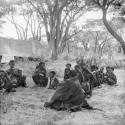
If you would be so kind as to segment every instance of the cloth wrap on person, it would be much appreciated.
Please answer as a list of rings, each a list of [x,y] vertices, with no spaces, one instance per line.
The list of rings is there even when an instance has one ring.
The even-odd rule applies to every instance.
[[[32,78],[36,85],[40,85],[42,87],[46,87],[48,82],[48,78],[46,76],[46,69],[44,68],[39,67],[41,66],[37,66],[33,75]]]
[[[72,78],[63,82],[64,83],[60,83],[50,101],[51,102],[46,102],[44,106],[47,107],[48,107],[58,110],[63,110],[61,109],[66,110],[64,109],[70,110],[74,107],[89,107],[89,106],[86,100],[85,101],[85,97],[83,89],[82,89],[78,79],[75,77],[73,78]],[[70,72],[76,74],[75,70]]]
[[[105,80],[108,85],[113,85],[117,84],[117,79],[115,74],[113,73],[106,73],[106,80]]]

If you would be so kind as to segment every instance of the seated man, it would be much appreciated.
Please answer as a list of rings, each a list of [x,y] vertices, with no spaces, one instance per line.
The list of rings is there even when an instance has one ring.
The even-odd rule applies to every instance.
[[[9,63],[10,68],[6,71],[12,83],[16,85],[15,87],[27,87],[26,82],[26,76],[22,75],[22,70],[15,68],[15,61],[13,60],[12,59]]]
[[[56,89],[59,83],[59,81],[56,77],[56,75],[55,71],[51,71],[49,75],[49,79],[48,82],[49,89]]]
[[[34,73],[32,77],[32,78],[36,85],[40,85],[42,87],[46,87],[48,82],[48,78],[46,77],[47,73],[46,72],[45,63],[44,62],[40,62],[38,66],[37,65]]]
[[[77,78],[77,75],[75,71],[73,70],[70,71],[70,77],[71,75],[70,79],[65,81],[58,86],[56,91],[52,97],[50,101],[51,102],[46,102],[44,106],[47,107],[48,107],[58,110],[64,110],[73,111],[80,110],[82,107],[85,108],[91,109],[92,107],[91,108],[85,99],[85,97],[83,89],[82,89],[80,84]]]
[[[2,90],[4,92],[16,92],[16,90],[14,90],[15,85],[12,83],[11,82],[11,81],[8,76],[6,72],[2,70],[0,70],[0,90]]]
[[[113,67],[108,67],[110,66],[106,67],[105,81],[108,85],[117,85],[117,79],[115,74],[113,73],[114,69]]]
[[[93,87],[101,87],[101,84],[103,84],[104,76],[104,72],[103,74],[104,68],[102,67],[99,69],[96,65],[92,65],[91,67],[91,71],[93,75],[93,77],[92,81]]]
[[[104,68],[102,66],[96,73],[96,77],[97,87],[101,87],[102,83],[103,85],[104,79]]]
[[[67,63],[69,64],[66,64],[66,67],[64,71],[64,80],[66,80],[70,78],[70,76],[71,64]]]

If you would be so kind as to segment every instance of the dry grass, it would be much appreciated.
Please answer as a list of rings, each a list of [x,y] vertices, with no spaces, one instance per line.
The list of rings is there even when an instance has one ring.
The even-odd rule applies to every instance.
[[[74,113],[62,112],[58,112],[50,109],[46,110],[43,107],[44,102],[49,100],[54,92],[54,90],[48,90],[44,88],[34,87],[34,84],[31,78],[33,72],[37,63],[27,62],[18,62],[15,66],[22,69],[24,74],[27,75],[27,82],[29,86],[30,87],[25,89],[21,88],[17,89],[17,93],[11,93],[7,96],[6,101],[7,107],[7,111],[6,113],[2,113],[2,115],[1,119],[2,125],[84,125],[117,125],[124,125],[123,113],[120,106],[122,104],[121,99],[123,100],[124,99],[120,98],[123,94],[125,89],[124,88],[124,80],[125,82],[124,75],[125,71],[123,70],[118,70],[118,68],[115,72],[118,78],[118,82],[119,86],[117,87],[113,87],[105,86],[104,84],[103,88],[94,90],[92,98],[88,100],[89,103],[95,107],[101,108],[105,112],[95,111],[91,111],[85,110],[78,112]],[[54,62],[51,61],[47,62],[46,66],[48,70],[56,70],[58,76],[60,80],[62,80],[65,64],[69,62],[68,60],[64,61],[65,60],[58,60]],[[75,64],[74,61],[70,61],[70,63]]]

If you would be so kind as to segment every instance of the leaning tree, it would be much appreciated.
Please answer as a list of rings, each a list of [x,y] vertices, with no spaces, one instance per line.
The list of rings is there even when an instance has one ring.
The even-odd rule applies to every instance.
[[[125,1],[123,0],[87,0],[89,1],[88,4],[89,5],[93,5],[91,6],[97,7],[102,10],[102,15],[103,13],[102,19],[105,26],[109,32],[121,45],[123,49],[124,55],[125,53],[125,41],[121,35],[116,31],[118,30],[116,30],[112,27],[111,22],[110,23],[107,19],[107,15],[109,11],[110,10],[116,8],[120,9],[122,5],[123,5]]]

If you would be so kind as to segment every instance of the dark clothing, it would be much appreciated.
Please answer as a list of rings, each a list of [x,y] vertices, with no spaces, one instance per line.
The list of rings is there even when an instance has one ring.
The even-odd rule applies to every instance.
[[[91,72],[96,71],[98,68],[96,65],[91,65]]]
[[[97,86],[101,86],[99,85],[103,84],[104,80],[104,73],[100,71],[97,71],[96,73],[97,85]]]
[[[22,70],[16,68],[10,69],[12,68],[9,69],[6,71],[12,83],[15,84],[15,87],[26,87],[26,76],[22,75]]]
[[[83,72],[77,71],[76,70],[78,80],[79,80],[81,86],[84,81],[84,77],[82,73]]]
[[[82,84],[82,88],[85,92],[85,95],[89,95],[92,96],[92,86],[90,82],[85,82]]]
[[[91,96],[92,95],[93,81],[93,76],[91,72],[89,71],[90,70],[84,67],[81,67],[83,76],[84,77],[82,85],[82,87],[86,93],[86,95],[90,95]]]
[[[65,67],[64,74],[64,80],[66,80],[70,78],[70,69],[66,68]]]
[[[11,92],[13,90],[14,86],[14,85],[11,81],[7,75],[8,74],[4,71],[0,71],[0,90],[5,89],[6,92]]]
[[[115,74],[110,72],[111,73],[106,72],[106,73],[105,77],[106,76],[105,80],[108,85],[113,85],[117,84],[117,79]]]
[[[21,86],[22,87],[26,87],[27,86],[26,83],[26,76],[22,75],[24,76],[21,76],[17,78],[17,82],[19,87]]]
[[[49,89],[56,89],[59,83],[59,80],[55,77],[53,78],[49,78],[50,82],[49,80]]]
[[[93,76],[91,72],[90,73],[89,69],[85,68],[82,68],[82,70],[84,77],[85,82],[86,81],[90,81]]]
[[[44,68],[39,67],[41,66],[37,66],[35,71],[32,77],[32,78],[36,85],[40,85],[42,87],[46,87],[48,82],[48,78],[46,76],[46,69]]]
[[[53,108],[57,110],[66,109],[70,109],[74,106],[80,106],[80,105],[84,107],[85,106],[87,105],[88,107],[88,104],[85,99],[84,91],[83,91],[79,82],[77,79],[69,79],[71,80],[66,80],[66,81],[60,84],[59,85],[57,88],[56,92],[55,92],[50,101],[47,105],[47,103],[45,103],[46,107],[48,107]]]

